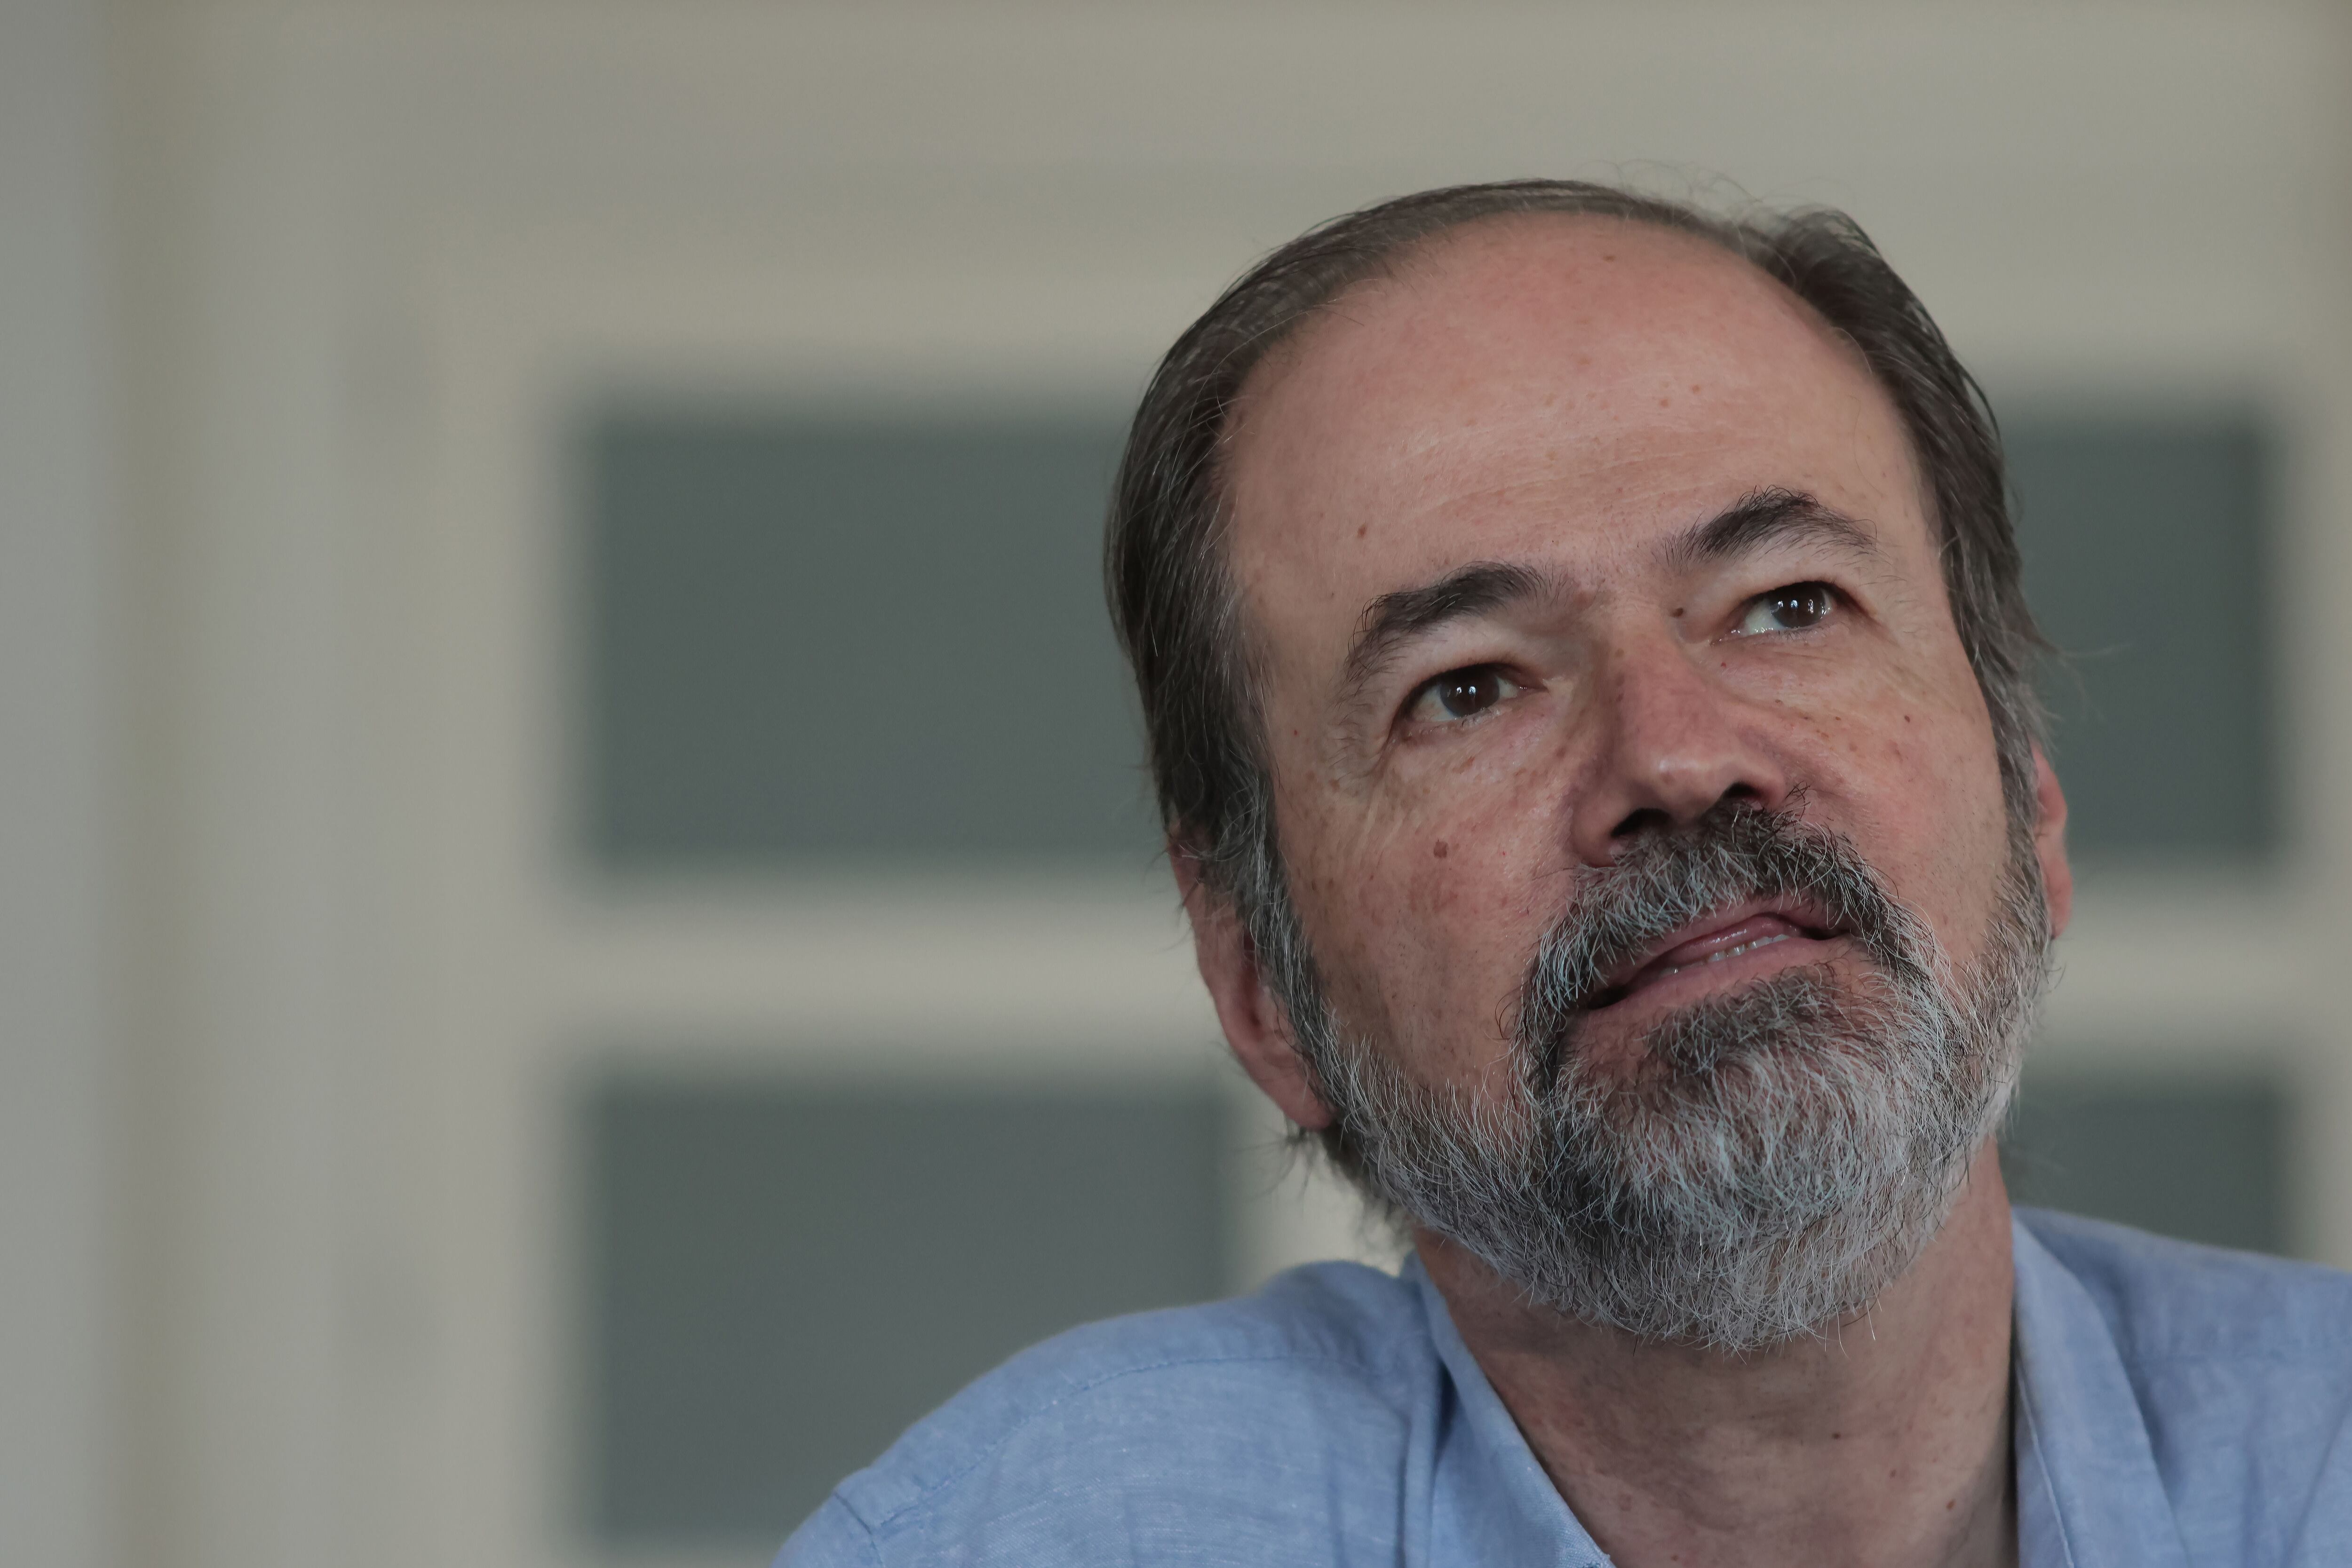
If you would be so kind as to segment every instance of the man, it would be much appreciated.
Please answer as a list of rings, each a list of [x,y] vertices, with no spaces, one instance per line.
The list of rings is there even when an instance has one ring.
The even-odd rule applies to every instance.
[[[2352,1279],[2046,1215],[2012,1216],[1991,1150],[2071,894],[2062,794],[2039,743],[2027,615],[1991,419],[1924,309],[1850,222],[1825,213],[1735,222],[1601,186],[1534,182],[1433,192],[1340,218],[1277,252],[1232,288],[1171,350],[1136,417],[1108,531],[1113,612],[1138,677],[1171,852],[1218,1017],[1248,1074],[1413,1240],[1402,1278],[1340,1264],[1294,1271],[1250,1300],[1129,1319],[1062,1336],[981,1381],[840,1489],[784,1550],[784,1563],[2077,1565],[2352,1563]]]

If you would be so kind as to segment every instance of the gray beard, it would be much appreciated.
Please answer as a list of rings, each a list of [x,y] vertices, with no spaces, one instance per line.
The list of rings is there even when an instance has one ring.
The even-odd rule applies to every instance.
[[[1780,813],[1738,808],[1713,813],[1688,831],[1642,841],[1609,869],[1585,874],[1571,906],[1542,941],[1519,998],[1509,1091],[1500,1095],[1417,1083],[1372,1041],[1347,1040],[1299,944],[1272,968],[1303,1054],[1337,1125],[1326,1145],[1369,1196],[1400,1219],[1451,1238],[1540,1307],[1640,1336],[1748,1353],[1822,1331],[1864,1311],[1916,1259],[1948,1218],[1977,1151],[2005,1113],[2048,969],[2046,908],[2030,833],[2016,830],[1981,958],[1964,975],[1842,835]],[[1824,967],[1792,969],[1671,1014],[1648,1031],[1637,1067],[1618,1075],[1595,1071],[1577,1040],[1587,1014],[1609,1000],[1599,977],[1689,921],[1747,898],[1800,892],[1821,903],[1870,956],[1867,980],[1855,986]]]

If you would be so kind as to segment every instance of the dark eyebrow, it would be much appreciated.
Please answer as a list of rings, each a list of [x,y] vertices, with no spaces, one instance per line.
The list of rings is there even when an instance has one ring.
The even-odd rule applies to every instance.
[[[1875,539],[1861,524],[1807,493],[1774,486],[1751,491],[1715,517],[1685,531],[1666,545],[1663,555],[1670,566],[1684,567],[1727,559],[1778,543],[1807,539],[1831,546],[1854,557],[1875,558],[1880,552]]]
[[[1553,586],[1549,578],[1529,567],[1510,563],[1479,562],[1463,566],[1433,582],[1381,595],[1370,602],[1362,613],[1342,670],[1341,691],[1345,697],[1359,693],[1403,643],[1445,624],[1486,614],[1513,603],[1549,593]]]

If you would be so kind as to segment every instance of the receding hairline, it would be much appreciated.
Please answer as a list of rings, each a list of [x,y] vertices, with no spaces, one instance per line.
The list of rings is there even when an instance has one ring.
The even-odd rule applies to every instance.
[[[1643,214],[1558,208],[1536,208],[1482,213],[1407,238],[1366,259],[1363,267],[1283,325],[1246,370],[1219,423],[1210,482],[1225,521],[1221,537],[1231,528],[1229,472],[1233,444],[1253,403],[1262,400],[1271,382],[1298,364],[1349,300],[1371,291],[1412,282],[1413,273],[1433,274],[1450,253],[1513,230],[1607,226],[1621,229],[1636,240],[1661,239],[1695,259],[1719,260],[1750,277],[1834,350],[1892,407],[1894,401],[1860,346],[1815,306],[1738,246],[1738,234],[1727,219],[1721,234]],[[1915,439],[1906,427],[1906,447]]]
[[[1844,349],[1867,371],[1861,351],[1800,294],[1731,245],[1731,237],[1624,212],[1578,212],[1570,207],[1483,212],[1398,242],[1365,259],[1363,268],[1289,319],[1260,350],[1234,391],[1234,400],[1218,433],[1218,445],[1229,441],[1251,399],[1251,389],[1295,363],[1351,298],[1413,281],[1413,274],[1433,275],[1451,253],[1479,242],[1493,242],[1508,231],[1544,228],[1620,228],[1638,241],[1656,237],[1696,258],[1719,258],[1767,285],[1767,289],[1798,307],[1806,319]]]
[[[1861,346],[1786,282],[1735,246],[1737,232],[1722,235],[1636,214],[1538,209],[1485,213],[1405,240],[1367,261],[1366,268],[1287,322],[1245,372],[1220,421],[1209,479],[1219,519],[1212,536],[1228,600],[1231,626],[1249,653],[1260,653],[1245,595],[1233,568],[1234,528],[1237,520],[1233,473],[1235,443],[1250,420],[1251,406],[1265,400],[1273,386],[1300,363],[1327,331],[1346,323],[1333,319],[1350,298],[1434,274],[1449,256],[1470,245],[1500,246],[1511,232],[1605,225],[1623,231],[1637,244],[1660,235],[1670,249],[1711,269],[1717,260],[1761,286],[1755,298],[1773,301],[1839,360],[1880,406],[1895,433],[1920,491],[1919,501],[1931,535],[1942,527],[1916,435]]]

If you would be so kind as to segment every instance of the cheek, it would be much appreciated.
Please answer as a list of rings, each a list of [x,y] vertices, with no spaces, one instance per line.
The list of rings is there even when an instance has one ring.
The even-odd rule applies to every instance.
[[[1559,794],[1556,782],[1529,777],[1533,766],[1505,767],[1489,758],[1475,765],[1434,768],[1329,842],[1336,851],[1313,879],[1318,906],[1335,1001],[1432,1079],[1458,1078],[1479,1071],[1505,1050],[1506,1030],[1529,954],[1566,891],[1558,812],[1546,804]]]
[[[1428,946],[1443,945],[1456,928],[1468,929],[1483,945],[1528,918],[1539,883],[1566,863],[1561,745],[1538,731],[1521,745],[1496,747],[1422,770],[1381,804],[1372,817],[1366,854]]]
[[[1972,681],[1962,695],[1899,690],[1816,724],[1822,793],[1836,798],[1823,817],[1852,833],[1862,851],[1890,881],[1898,895],[1926,917],[1958,957],[1972,954],[1990,913],[2000,870],[2007,855],[2006,817],[1990,720]]]

